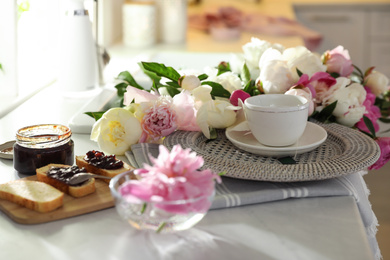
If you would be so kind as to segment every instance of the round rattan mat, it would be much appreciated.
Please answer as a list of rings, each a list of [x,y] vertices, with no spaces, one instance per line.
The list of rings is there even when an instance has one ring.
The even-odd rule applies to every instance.
[[[164,143],[170,150],[175,144],[179,144],[184,148],[190,148],[200,156],[202,156],[205,162],[203,168],[208,168],[216,172],[226,172],[225,176],[242,179],[278,182],[290,182],[320,180],[332,178],[356,172],[364,169],[376,162],[380,154],[380,150],[378,144],[372,139],[359,131],[334,123],[330,124],[319,124],[327,131],[328,135],[327,140],[317,148],[309,152],[298,155],[292,158],[296,161],[296,164],[282,164],[277,158],[269,157],[264,157],[247,152],[240,149],[235,146],[226,138],[224,129],[219,131],[217,139],[209,140],[200,132],[177,131],[165,138]]]

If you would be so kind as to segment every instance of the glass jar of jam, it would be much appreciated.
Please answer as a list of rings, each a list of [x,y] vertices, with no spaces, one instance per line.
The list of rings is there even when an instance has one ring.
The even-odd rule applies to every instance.
[[[66,126],[54,124],[44,124],[29,126],[19,129],[16,133],[16,142],[14,145],[14,155],[13,162],[15,170],[22,174],[31,175],[36,174],[36,169],[47,165],[53,163],[69,165],[73,165],[74,161],[74,143],[71,138],[71,130]]]

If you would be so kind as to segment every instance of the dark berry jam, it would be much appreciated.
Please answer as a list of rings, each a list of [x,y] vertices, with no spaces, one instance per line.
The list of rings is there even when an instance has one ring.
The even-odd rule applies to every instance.
[[[36,169],[47,165],[51,163],[73,165],[74,161],[74,144],[71,138],[71,130],[66,126],[55,124],[43,124],[39,125],[28,126],[20,129],[16,132],[16,142],[14,146],[14,154],[13,158],[14,168],[20,173],[30,175],[36,174]]]
[[[87,152],[85,157],[84,158],[85,161],[94,166],[103,169],[111,170],[115,169],[119,169],[123,167],[123,163],[121,160],[117,160],[115,156],[116,155],[106,155],[102,152],[93,150],[88,152]]]
[[[41,148],[30,148],[24,147],[16,143],[14,146],[14,156],[13,160],[14,164],[14,168],[20,173],[28,175],[32,175],[36,174],[36,169],[47,165],[51,163],[69,165],[73,165],[74,161],[74,144],[71,139],[69,142],[60,146],[55,147]]]
[[[63,182],[68,184],[69,180],[76,174],[84,172],[87,172],[85,168],[80,168],[77,166],[73,166],[69,167],[51,167],[47,173],[47,177],[48,176],[52,178]]]

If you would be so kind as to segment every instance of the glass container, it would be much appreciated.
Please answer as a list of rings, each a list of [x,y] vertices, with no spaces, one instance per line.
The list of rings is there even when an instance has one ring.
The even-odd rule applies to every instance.
[[[147,230],[162,233],[172,233],[178,231],[186,230],[197,224],[206,214],[214,198],[215,192],[211,195],[198,197],[193,199],[172,201],[152,202],[148,202],[140,200],[129,200],[120,194],[119,189],[120,185],[131,179],[132,171],[128,171],[114,177],[110,182],[110,187],[111,193],[115,200],[116,209],[119,215],[133,227],[140,230]],[[197,211],[196,208],[202,208],[201,212]],[[185,213],[174,213],[178,210]],[[205,211],[204,205],[209,205]]]
[[[16,132],[16,142],[14,145],[14,154],[13,162],[15,170],[22,174],[31,175],[36,174],[36,169],[47,165],[51,163],[70,165],[73,165],[74,161],[74,143],[71,137],[71,130],[67,126],[55,124],[43,124],[39,125],[36,125],[24,127],[20,129]]]

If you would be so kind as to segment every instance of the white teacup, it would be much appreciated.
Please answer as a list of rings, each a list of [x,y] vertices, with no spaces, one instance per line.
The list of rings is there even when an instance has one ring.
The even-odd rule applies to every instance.
[[[264,94],[251,97],[246,99],[243,106],[244,108],[246,120],[251,131],[254,136],[261,144],[269,146],[288,146],[294,144],[302,135],[306,127],[308,116],[309,101],[306,98],[298,96],[281,94]]]

